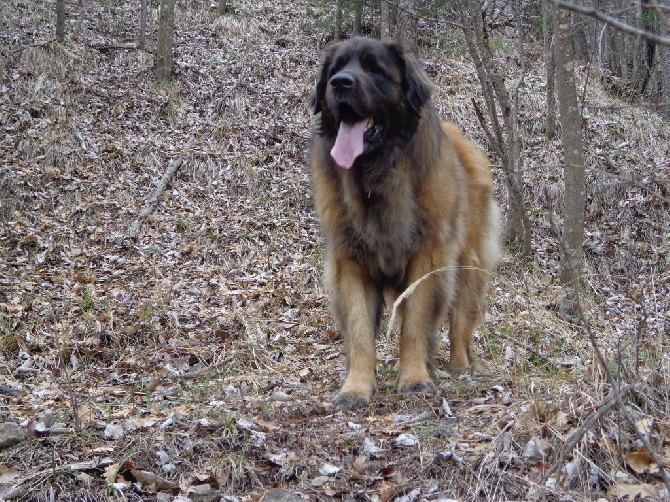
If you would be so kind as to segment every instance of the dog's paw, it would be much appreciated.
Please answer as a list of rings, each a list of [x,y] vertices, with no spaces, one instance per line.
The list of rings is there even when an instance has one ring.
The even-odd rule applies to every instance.
[[[446,368],[453,376],[457,377],[466,373],[473,376],[488,376],[491,374],[479,359],[475,359],[475,360],[468,364],[461,364],[459,363],[455,364],[450,361]]]
[[[331,400],[331,404],[338,410],[351,410],[363,407],[368,405],[371,399],[359,396],[358,396],[345,392],[340,392]]]
[[[412,382],[408,383],[400,384],[397,391],[401,394],[408,394],[417,393],[428,394],[432,394],[436,393],[437,389],[435,385],[432,381],[422,381],[418,382]]]

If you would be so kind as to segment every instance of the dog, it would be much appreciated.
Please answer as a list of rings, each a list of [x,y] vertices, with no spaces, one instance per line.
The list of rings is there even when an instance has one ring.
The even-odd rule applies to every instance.
[[[400,332],[397,388],[399,393],[434,393],[437,389],[430,375],[440,323],[449,318],[450,369],[458,372],[474,368],[477,358],[471,337],[486,313],[486,289],[500,256],[500,222],[498,206],[493,199],[493,180],[488,160],[453,123],[442,122],[430,99],[433,87],[416,58],[400,44],[364,38],[354,38],[327,46],[311,103],[316,119],[310,150],[312,196],[326,244],[325,282],[329,293],[331,310],[345,342],[348,376],[332,402],[336,409],[350,409],[368,405],[376,388],[376,361],[375,342],[385,298],[396,298],[412,285],[416,287],[399,306]]]

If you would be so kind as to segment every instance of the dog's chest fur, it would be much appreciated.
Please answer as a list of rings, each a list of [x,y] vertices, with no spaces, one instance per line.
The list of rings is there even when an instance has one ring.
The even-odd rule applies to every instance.
[[[368,190],[355,179],[350,171],[342,175],[343,202],[348,216],[352,247],[359,253],[359,258],[368,268],[370,274],[384,281],[402,281],[405,275],[405,265],[417,242],[418,210],[415,196],[412,190],[412,183],[403,182],[401,178],[405,173],[393,172],[384,181],[384,186],[377,186],[375,191]]]

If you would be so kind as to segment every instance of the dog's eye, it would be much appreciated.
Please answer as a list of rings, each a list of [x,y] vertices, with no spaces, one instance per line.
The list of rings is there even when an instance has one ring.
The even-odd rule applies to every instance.
[[[369,56],[362,59],[361,63],[364,69],[369,72],[384,75],[385,73],[382,67],[380,66],[375,57]]]
[[[340,71],[348,62],[348,58],[342,55],[338,57],[337,58],[331,66],[329,70],[329,77],[331,77]]]
[[[380,75],[385,75],[385,73],[382,67],[379,65],[375,63],[369,67],[369,71]]]

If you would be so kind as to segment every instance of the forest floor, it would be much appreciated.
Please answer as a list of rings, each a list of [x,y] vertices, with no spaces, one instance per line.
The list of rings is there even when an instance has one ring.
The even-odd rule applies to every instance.
[[[528,39],[528,70],[519,96],[526,196],[533,224],[532,257],[524,260],[508,249],[489,293],[489,324],[476,334],[476,345],[490,376],[456,378],[439,369],[449,356],[446,335],[438,356],[435,396],[398,396],[395,391],[397,334],[378,337],[378,391],[368,409],[337,413],[329,404],[344,376],[344,358],[321,281],[323,244],[311,205],[307,153],[313,119],[307,103],[329,33],[330,14],[324,2],[249,0],[232,1],[234,11],[218,19],[207,2],[177,2],[174,83],[154,84],[151,52],[134,48],[139,21],[135,3],[90,1],[81,23],[72,1],[65,45],[54,42],[52,3],[5,0],[0,5],[0,497],[28,500],[258,500],[274,487],[289,490],[296,500],[502,500],[669,499],[656,465],[613,400],[611,388],[581,319],[562,316],[558,305],[566,293],[558,280],[558,243],[549,230],[547,194],[554,208],[562,207],[561,143],[544,138],[545,102],[540,43]],[[612,95],[612,81],[602,72],[580,63],[578,70],[588,171],[585,271],[581,292],[584,315],[615,379],[620,382],[633,423],[648,435],[655,452],[670,466],[670,189],[670,126],[652,111]],[[443,116],[458,123],[474,141],[487,146],[471,105],[480,87],[455,29],[423,20],[420,55],[437,88],[434,99]],[[180,157],[184,163],[134,241],[125,234],[171,162]],[[500,37],[496,57],[511,87],[519,75],[514,45]],[[498,162],[492,155],[498,199],[507,206]],[[569,437],[577,440],[562,452]]]

